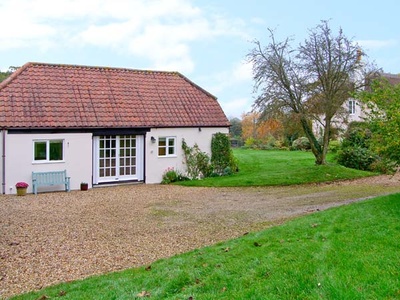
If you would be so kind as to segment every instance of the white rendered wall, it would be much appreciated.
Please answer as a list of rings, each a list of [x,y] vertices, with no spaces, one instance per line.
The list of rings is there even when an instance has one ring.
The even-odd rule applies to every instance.
[[[162,176],[166,169],[171,167],[179,171],[183,172],[187,169],[183,162],[184,158],[182,148],[182,138],[186,141],[187,145],[191,147],[196,143],[202,151],[211,155],[211,141],[213,134],[220,132],[223,133],[229,133],[229,128],[203,128],[202,126],[200,131],[198,127],[194,128],[154,128],[146,134],[145,144],[146,142],[145,168],[146,174],[145,183],[160,183],[162,180]],[[176,156],[172,157],[158,157],[158,137],[176,137]],[[151,137],[156,139],[155,143],[151,143]]]
[[[32,193],[32,172],[54,171],[67,170],[67,174],[71,179],[71,190],[80,189],[80,182],[88,182],[91,188],[92,178],[92,133],[72,133],[70,134],[6,134],[6,194],[16,194],[15,184],[21,180],[29,184],[28,193]],[[53,139],[64,140],[64,160],[61,162],[42,162],[38,163],[33,161],[33,140],[46,140]],[[47,191],[64,190],[64,185],[59,186],[48,187],[39,187],[38,192]]]
[[[349,114],[348,121],[350,123],[355,121],[360,122],[364,121],[364,119],[366,116],[365,111],[364,113],[365,108],[362,107],[362,104],[358,103],[360,102],[356,100],[355,109],[355,113],[353,114]]]
[[[0,130],[0,183],[2,186],[3,182],[3,134],[6,135],[7,133],[7,131],[5,130]],[[1,188],[0,193],[3,193],[3,186],[0,187]]]

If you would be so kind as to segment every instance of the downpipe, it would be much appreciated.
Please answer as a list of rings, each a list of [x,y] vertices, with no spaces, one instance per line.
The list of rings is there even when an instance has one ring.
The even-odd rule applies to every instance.
[[[5,194],[6,192],[5,175],[6,177],[6,165],[5,167],[6,161],[6,156],[5,152],[6,148],[6,132],[4,128],[2,131],[2,171],[1,169],[2,175],[2,194]]]

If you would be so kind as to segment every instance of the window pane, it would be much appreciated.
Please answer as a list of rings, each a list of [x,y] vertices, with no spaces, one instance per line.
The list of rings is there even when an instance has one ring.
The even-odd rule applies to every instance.
[[[170,138],[168,142],[168,146],[169,146],[168,150],[168,154],[170,155],[174,155],[175,153],[175,138]]]
[[[46,160],[46,142],[34,142],[34,160]]]
[[[124,175],[131,175],[130,172],[130,170],[131,172],[130,167],[126,167],[125,170],[126,170],[126,174]]]
[[[159,142],[158,145],[161,146],[166,146],[166,138],[159,138]]]
[[[166,154],[166,148],[164,147],[160,147],[158,151],[158,155],[161,156],[165,156]]]
[[[63,142],[61,141],[50,141],[50,160],[54,161],[55,160],[63,160]]]
[[[174,151],[174,147],[169,147],[168,150],[168,154],[170,155],[174,155],[175,154]]]

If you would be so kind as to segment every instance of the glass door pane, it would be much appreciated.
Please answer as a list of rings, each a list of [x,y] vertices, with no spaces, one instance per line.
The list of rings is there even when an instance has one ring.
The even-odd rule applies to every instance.
[[[136,135],[128,135],[124,136],[119,136],[119,155],[120,153],[119,160],[120,164],[119,165],[119,174],[121,178],[125,177],[126,178],[131,177],[129,178],[134,178],[136,174]]]
[[[100,136],[99,141],[99,175],[100,179],[104,178],[113,177],[117,177],[117,163],[116,165],[117,157],[116,158],[117,150],[116,152],[117,145],[117,136]]]

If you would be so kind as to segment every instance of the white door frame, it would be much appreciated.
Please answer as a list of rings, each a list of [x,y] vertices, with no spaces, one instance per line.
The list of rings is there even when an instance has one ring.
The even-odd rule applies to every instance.
[[[144,179],[144,135],[102,135],[102,136],[93,136],[93,184],[119,182],[134,180],[141,181]],[[131,170],[136,170],[135,174],[121,175],[120,171],[124,172],[124,169],[120,169],[120,154],[124,155],[124,151],[128,151],[131,150],[135,152],[128,154],[132,157],[127,157],[128,161],[132,161]],[[135,147],[121,147],[121,136],[125,138],[131,136],[135,136]],[[106,147],[104,138],[103,140],[103,148],[100,147],[100,139],[105,137],[109,140]],[[100,159],[100,151],[102,151],[102,162]]]

